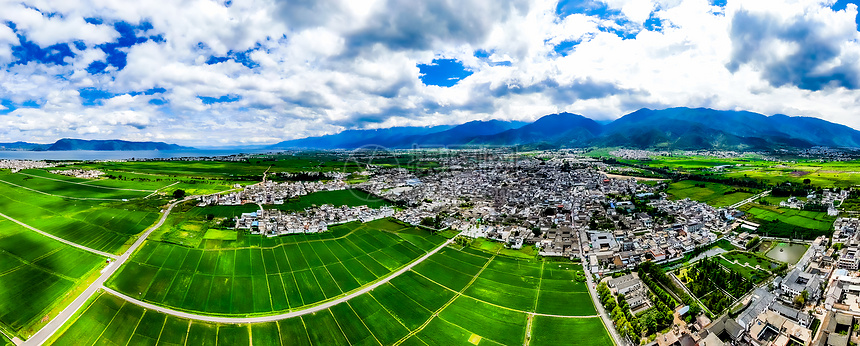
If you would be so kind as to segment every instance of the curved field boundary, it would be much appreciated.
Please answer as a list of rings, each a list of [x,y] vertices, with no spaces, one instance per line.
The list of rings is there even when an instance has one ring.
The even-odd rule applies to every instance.
[[[32,177],[56,181],[66,183],[79,185],[98,188],[110,190],[130,191],[139,192],[154,192],[153,190],[149,190],[131,189],[124,188],[108,187],[97,185],[92,185],[88,183],[77,182],[59,179],[31,174],[22,172],[17,172],[20,174]]]
[[[455,238],[452,238],[394,273],[348,295],[328,302],[305,309],[277,315],[241,318],[239,317],[218,317],[194,314],[179,311],[144,302],[128,296],[106,287],[101,287],[107,292],[129,302],[142,307],[178,317],[194,320],[221,323],[237,324],[271,322],[296,317],[322,311],[358,296],[366,293],[384,284],[410,270],[414,267],[433,255],[453,242]]]
[[[99,198],[74,197],[53,194],[34,189],[24,186],[9,182],[4,180],[0,180],[0,182],[17,187],[41,194],[60,198],[64,198],[78,200],[84,200],[107,201],[123,201],[123,199]],[[91,185],[86,185],[89,186]]]
[[[102,286],[106,280],[114,274],[138,247],[140,247],[149,235],[155,230],[162,226],[172,210],[178,204],[197,197],[198,196],[191,196],[182,200],[172,203],[164,212],[158,222],[143,233],[122,256],[102,270],[102,274],[82,293],[69,305],[47,324],[29,339],[25,341],[23,345],[41,345],[46,341],[64,325]]]
[[[84,246],[64,239],[40,230],[19,221],[4,214],[0,213],[0,216],[7,219],[28,229],[55,240],[60,242],[94,254],[113,259],[119,258],[115,255],[89,248]]]

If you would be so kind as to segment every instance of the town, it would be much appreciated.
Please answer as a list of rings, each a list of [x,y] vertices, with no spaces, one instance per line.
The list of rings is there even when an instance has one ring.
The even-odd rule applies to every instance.
[[[560,257],[583,263],[586,274],[595,278],[592,288],[609,302],[605,309],[611,310],[623,301],[628,320],[619,324],[615,313],[605,312],[603,317],[630,344],[649,342],[661,345],[849,345],[857,340],[855,317],[860,297],[860,231],[860,218],[838,218],[833,224],[836,233],[830,238],[823,236],[810,240],[767,237],[756,233],[761,224],[747,220],[741,207],[746,203],[764,203],[755,197],[727,207],[716,207],[689,199],[675,199],[665,193],[666,181],[604,173],[618,169],[573,151],[529,157],[502,152],[481,153],[483,160],[471,160],[477,153],[465,153],[444,157],[445,168],[420,176],[407,169],[367,165],[363,182],[346,184],[347,174],[332,175],[323,181],[261,182],[227,194],[201,197],[198,205],[238,205],[256,202],[261,210],[236,217],[234,227],[269,236],[323,232],[330,226],[358,220],[364,222],[389,217],[424,228],[456,230],[463,238],[495,240],[514,250],[533,245],[543,257]],[[262,208],[319,191],[358,190],[390,201],[394,205],[375,208],[320,205],[293,212]],[[725,298],[720,302],[686,280],[695,271],[713,270],[701,266],[716,258],[724,270],[745,283],[742,290],[717,289]],[[780,208],[803,210],[806,205],[824,206],[829,216],[839,215],[837,207],[849,197],[849,190],[826,189],[803,198],[789,197],[778,202]],[[775,251],[776,243],[787,242],[804,250],[797,260],[780,261],[757,258],[745,250],[766,241]],[[660,282],[642,267],[646,264],[664,267],[670,282]],[[662,309],[669,311],[675,320],[652,319],[652,312]],[[641,158],[655,153],[629,150],[616,155]],[[670,328],[664,329],[644,327],[645,321]],[[716,153],[734,159],[741,154]],[[751,278],[738,274],[745,270],[751,272]],[[726,264],[739,265],[740,271],[729,268]],[[627,326],[630,319],[636,320],[636,327]]]

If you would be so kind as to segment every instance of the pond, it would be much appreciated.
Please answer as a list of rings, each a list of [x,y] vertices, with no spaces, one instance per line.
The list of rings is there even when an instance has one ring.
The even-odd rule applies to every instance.
[[[799,260],[808,249],[808,245],[804,244],[796,244],[782,243],[782,242],[775,245],[766,255],[770,258],[779,261],[794,264]]]

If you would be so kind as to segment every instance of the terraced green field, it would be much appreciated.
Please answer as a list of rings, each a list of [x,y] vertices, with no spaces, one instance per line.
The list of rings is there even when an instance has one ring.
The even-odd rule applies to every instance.
[[[0,328],[23,337],[29,336],[45,323],[40,321],[47,315],[53,316],[70,301],[69,293],[77,289],[87,277],[105,264],[105,258],[67,245],[36,233],[4,219],[0,221]]]
[[[369,292],[322,311],[276,322],[235,325],[213,324],[176,318],[152,313],[108,294],[103,294],[55,340],[56,345],[71,342],[82,345],[110,343],[114,344],[247,345],[252,340],[255,345],[468,345],[471,339],[479,344],[531,344],[536,345],[581,344],[612,345],[611,340],[599,317],[590,317],[596,313],[582,280],[582,271],[578,264],[514,259],[468,249],[462,251],[447,247],[418,266]],[[496,291],[505,292],[513,287],[519,288],[518,292],[531,292],[531,304],[526,304],[519,298],[474,286],[481,279],[501,285]],[[516,275],[525,275],[522,279],[512,280]]]
[[[245,247],[218,249],[196,249],[160,242],[147,242],[106,285],[134,298],[181,310],[222,315],[257,315],[294,310],[340,296],[387,275],[443,243],[446,239],[431,233],[384,220],[365,224],[353,223],[338,227],[331,233],[294,235],[272,238],[254,236],[261,242]],[[397,227],[393,232],[382,229]]]
[[[142,208],[135,202],[77,200],[47,195],[6,184],[0,183],[0,212],[43,231],[87,247],[106,252],[119,253],[131,237],[141,232],[154,223],[158,218],[157,208],[150,209]]]

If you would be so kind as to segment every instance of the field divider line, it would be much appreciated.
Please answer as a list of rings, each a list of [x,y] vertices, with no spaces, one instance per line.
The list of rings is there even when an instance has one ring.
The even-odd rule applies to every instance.
[[[88,183],[76,182],[59,179],[54,178],[35,175],[22,172],[17,172],[20,174],[32,177],[39,178],[61,182],[65,183],[74,184],[91,187],[112,190],[124,191],[145,192],[154,192],[151,190],[130,189],[122,188],[108,187],[96,185],[91,185]],[[95,180],[91,182],[95,182],[96,182],[101,180]]]
[[[0,182],[5,183],[10,185],[28,190],[33,192],[59,198],[65,198],[77,200],[94,200],[99,201],[97,200],[106,201],[122,201],[122,199],[98,198],[75,197],[58,195],[49,193],[24,186],[9,182],[4,180],[0,180]],[[127,199],[130,200],[132,199]]]
[[[87,247],[67,240],[48,233],[35,228],[13,218],[4,214],[0,213],[0,217],[1,216],[7,219],[28,229],[55,240],[60,242],[77,248],[85,251],[116,260],[118,256],[100,251],[93,249]]]
[[[306,315],[321,311],[369,292],[410,270],[443,248],[453,243],[453,238],[447,241],[418,259],[406,265],[396,272],[352,293],[337,299],[326,302],[306,309],[275,315],[252,317],[225,317],[201,315],[179,311],[148,303],[125,295],[107,287],[101,287],[107,292],[136,305],[170,315],[186,319],[219,323],[237,324],[271,322]]]
[[[480,299],[469,295],[464,293],[460,293],[431,279],[416,271],[412,272],[440,286],[445,289],[455,293],[475,300],[498,308],[515,312],[537,316],[541,316],[559,318],[590,318],[599,317],[599,314],[591,315],[556,315],[525,311],[503,306]],[[586,293],[585,291],[580,293]]]
[[[489,265],[496,256],[495,253],[484,265],[463,288],[441,307],[432,313],[431,315],[424,323],[414,330],[409,332],[406,336],[402,337],[401,339],[394,343],[394,346],[400,345],[411,337],[415,335],[419,332],[423,330],[426,326],[446,308],[452,304],[456,299],[463,295],[463,291],[464,292],[476,281],[478,277]],[[454,239],[453,237],[449,242]]]
[[[164,212],[158,222],[149,228],[120,256],[103,270],[101,275],[93,282],[71,303],[64,308],[59,314],[26,341],[23,345],[41,345],[49,339],[71,319],[75,312],[79,309],[95,294],[102,288],[105,281],[113,275],[131,255],[135,251],[139,248],[151,233],[163,225],[173,208],[180,203],[196,197],[194,195],[183,200],[177,201],[171,204]]]

